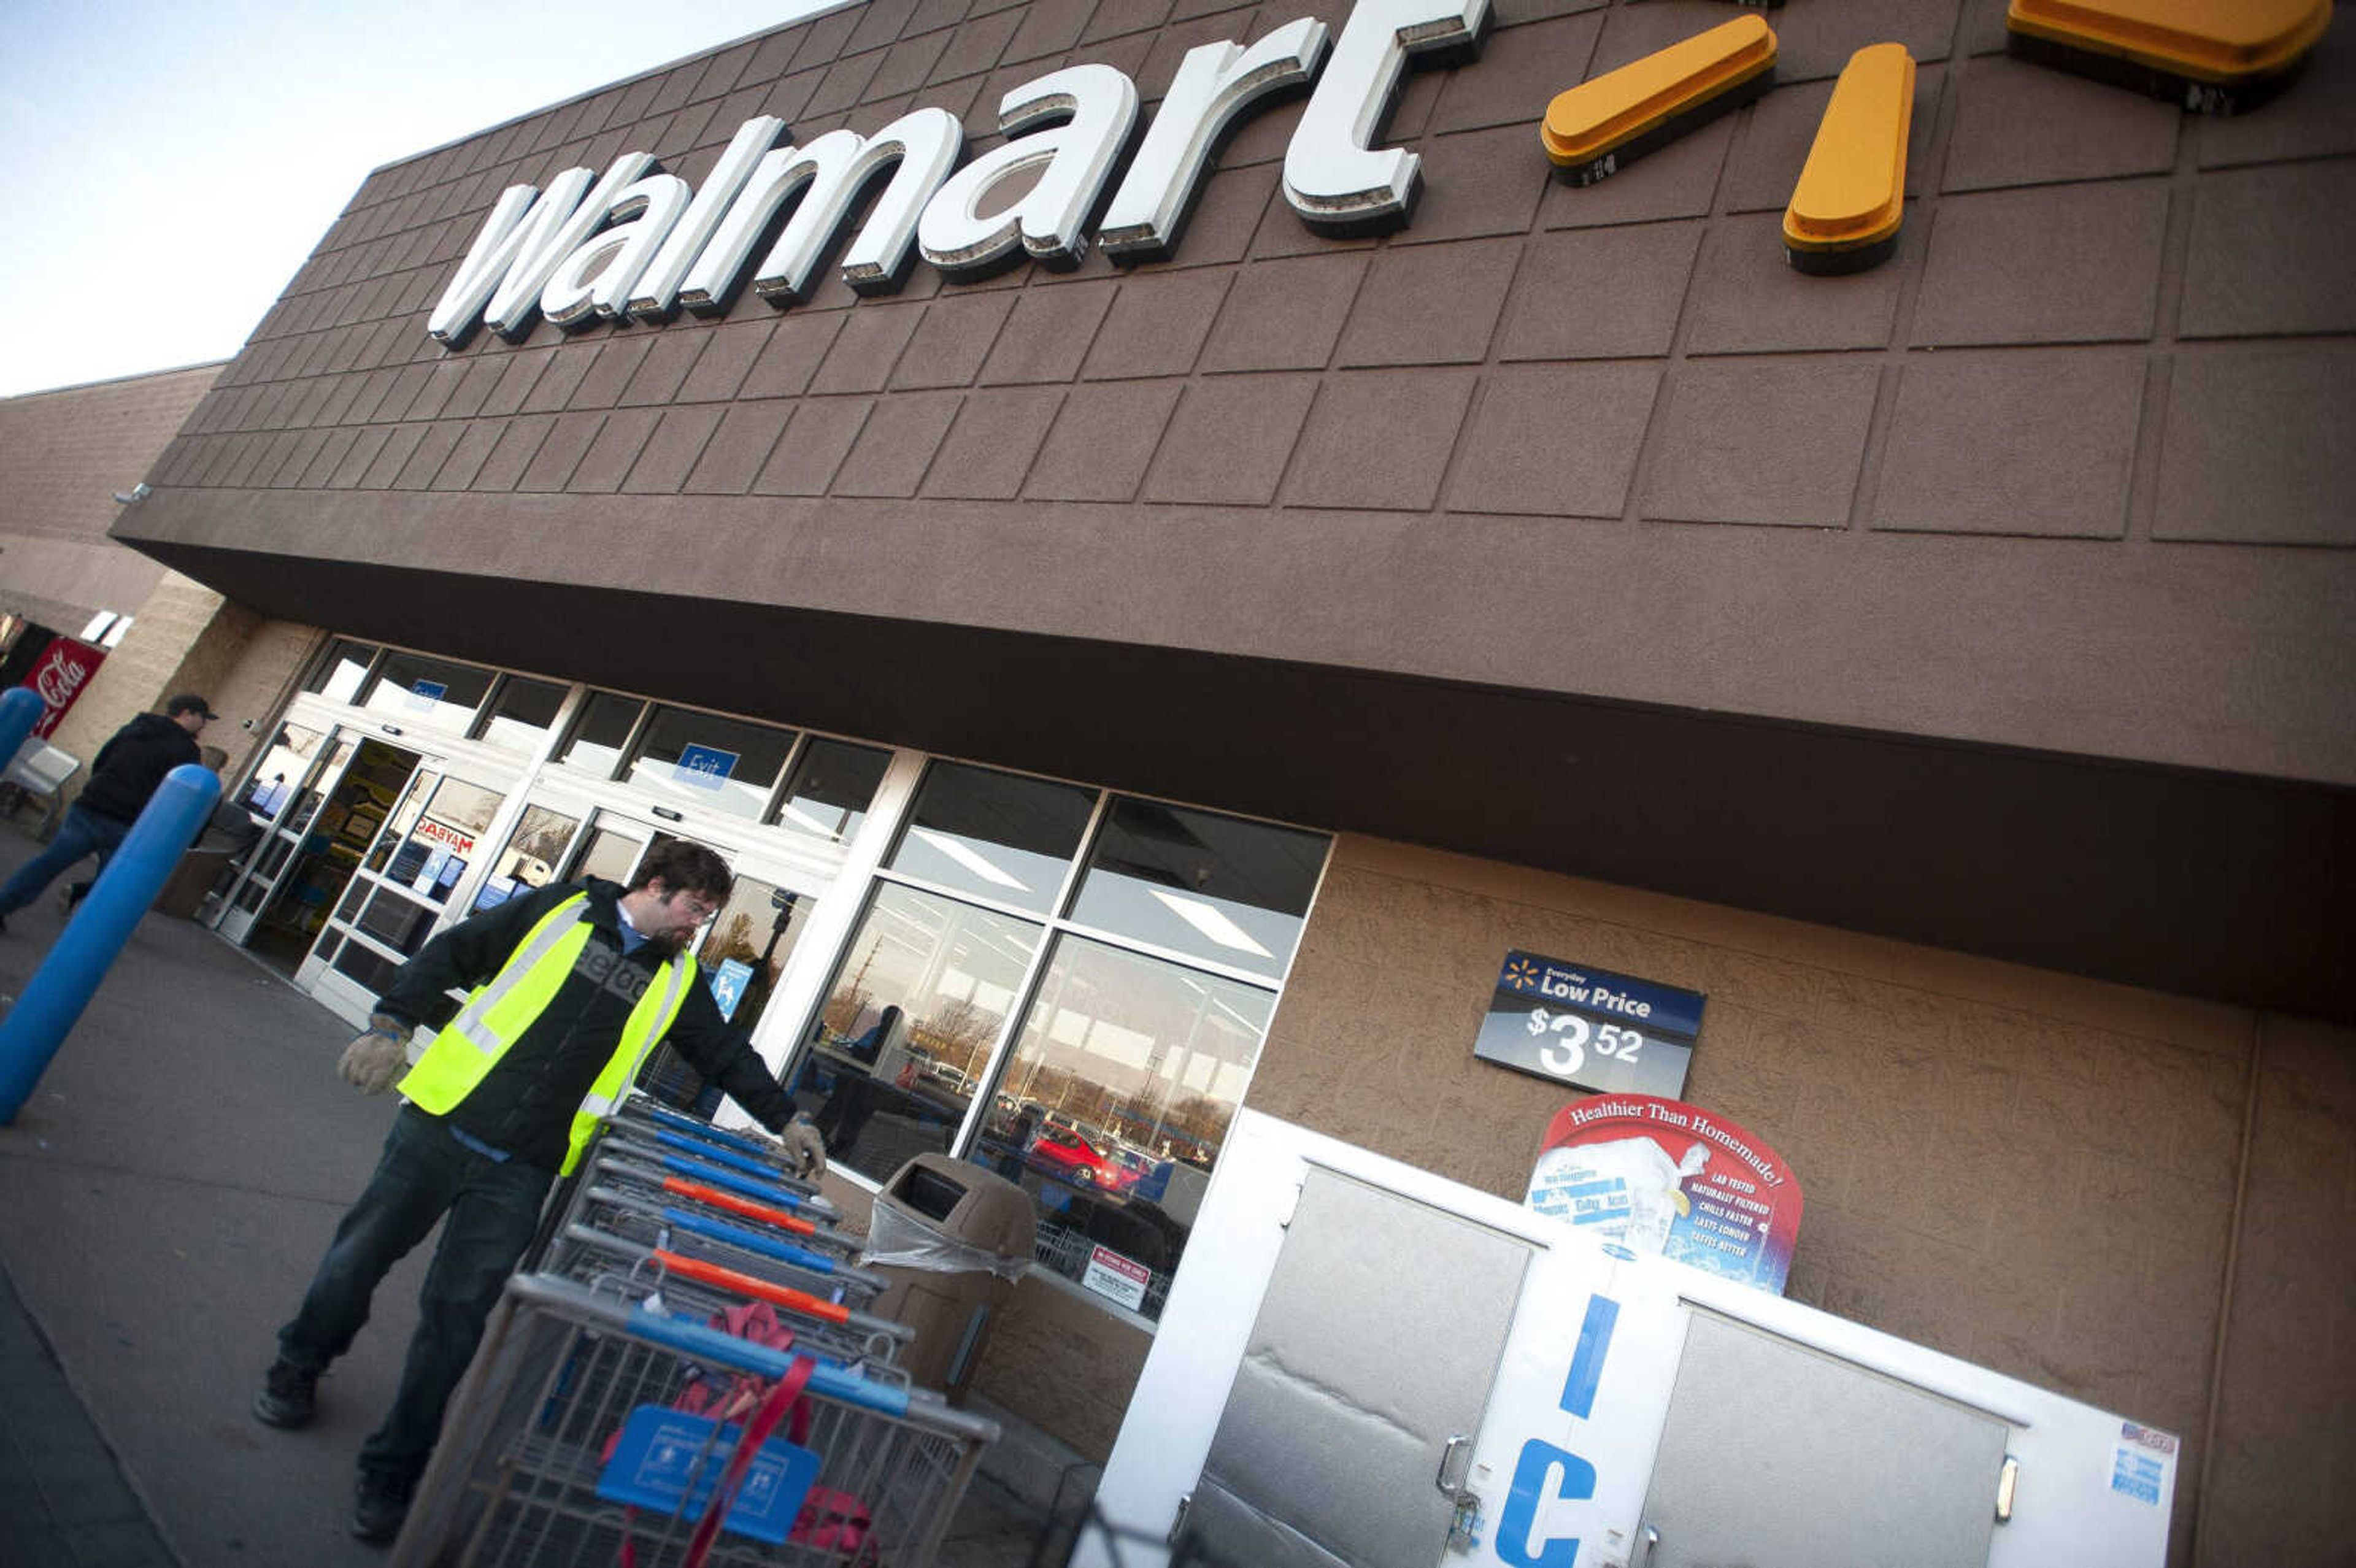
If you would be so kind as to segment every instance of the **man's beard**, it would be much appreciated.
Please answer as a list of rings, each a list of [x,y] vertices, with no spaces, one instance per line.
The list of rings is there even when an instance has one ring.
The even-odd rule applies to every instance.
[[[650,935],[646,938],[645,946],[655,958],[666,962],[678,956],[684,949],[693,931],[676,931],[660,935]]]

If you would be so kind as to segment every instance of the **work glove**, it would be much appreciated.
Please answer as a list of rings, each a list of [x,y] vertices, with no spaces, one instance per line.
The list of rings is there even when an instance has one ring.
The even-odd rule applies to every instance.
[[[345,1081],[373,1095],[390,1091],[407,1069],[406,1046],[412,1027],[383,1012],[371,1013],[368,1030],[355,1038],[343,1052],[338,1064],[339,1074]]]
[[[813,1180],[823,1175],[827,1168],[826,1153],[822,1138],[808,1115],[798,1115],[788,1125],[779,1131],[776,1137],[786,1155],[793,1162],[802,1179]]]

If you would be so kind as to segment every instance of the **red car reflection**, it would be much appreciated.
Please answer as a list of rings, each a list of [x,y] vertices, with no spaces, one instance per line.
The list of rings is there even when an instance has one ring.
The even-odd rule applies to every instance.
[[[1113,1154],[1073,1132],[1051,1127],[1042,1130],[1024,1157],[1033,1168],[1073,1185],[1115,1192],[1124,1191],[1136,1184],[1141,1173],[1123,1165]]]

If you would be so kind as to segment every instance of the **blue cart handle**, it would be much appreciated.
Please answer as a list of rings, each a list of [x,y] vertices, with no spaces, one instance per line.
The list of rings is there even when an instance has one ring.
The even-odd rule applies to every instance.
[[[714,1186],[744,1196],[762,1200],[780,1208],[798,1213],[808,1205],[805,1197],[779,1185],[744,1176],[729,1167],[683,1156],[666,1156],[659,1158],[660,1167],[670,1174],[693,1177]]]
[[[660,1147],[759,1179],[776,1182],[780,1173],[775,1159],[759,1159],[739,1156],[714,1147],[707,1141],[665,1131],[650,1130],[648,1135],[649,1140]],[[797,1192],[798,1201],[806,1201],[806,1198]]]
[[[700,1142],[718,1145],[752,1156],[774,1156],[774,1151],[759,1142],[685,1115],[653,1102],[635,1099],[624,1106],[628,1118],[641,1120],[689,1136]]]
[[[836,1258],[777,1239],[769,1234],[680,1208],[666,1207],[662,1211],[664,1221],[674,1229],[720,1242],[819,1274],[831,1275],[845,1271]]]

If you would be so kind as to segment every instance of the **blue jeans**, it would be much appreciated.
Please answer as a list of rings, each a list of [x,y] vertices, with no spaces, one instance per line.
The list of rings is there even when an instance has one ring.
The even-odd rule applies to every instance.
[[[82,859],[95,853],[101,873],[131,829],[132,824],[89,812],[77,805],[69,807],[48,846],[0,887],[0,919],[33,902],[54,879]]]
[[[373,1291],[390,1269],[448,1216],[419,1297],[419,1315],[392,1408],[360,1450],[359,1467],[365,1472],[412,1481],[423,1472],[439,1432],[446,1404],[471,1360],[504,1283],[531,1240],[553,1172],[516,1160],[497,1161],[459,1143],[444,1121],[405,1104],[399,1113],[369,1185],[340,1223],[295,1317],[280,1330],[280,1354],[295,1365],[316,1372],[345,1352],[367,1320]]]

